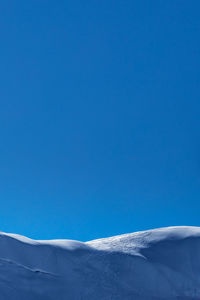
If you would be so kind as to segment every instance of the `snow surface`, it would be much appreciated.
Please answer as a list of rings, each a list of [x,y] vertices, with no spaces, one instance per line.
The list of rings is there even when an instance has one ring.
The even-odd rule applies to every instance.
[[[200,227],[169,227],[139,232],[91,241],[86,243],[69,240],[36,241],[19,235],[0,233],[0,300],[18,299],[23,300],[51,300],[55,299],[64,300],[169,300],[200,300]]]

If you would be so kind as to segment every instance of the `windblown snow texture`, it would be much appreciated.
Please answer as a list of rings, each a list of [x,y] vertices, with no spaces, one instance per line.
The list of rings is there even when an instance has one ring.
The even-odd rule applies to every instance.
[[[130,300],[200,300],[200,228],[194,227],[169,227],[96,240],[84,243],[76,241],[66,240],[36,241],[17,235],[0,233],[0,300],[12,300],[17,299],[26,300]]]

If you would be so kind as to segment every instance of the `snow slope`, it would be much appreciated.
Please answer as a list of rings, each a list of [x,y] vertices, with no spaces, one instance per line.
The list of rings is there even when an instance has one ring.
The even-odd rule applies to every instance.
[[[169,227],[96,240],[84,243],[76,241],[66,240],[36,241],[19,235],[0,233],[0,300],[18,299],[23,300],[51,300],[55,299],[64,300],[144,300],[200,300],[200,227]]]

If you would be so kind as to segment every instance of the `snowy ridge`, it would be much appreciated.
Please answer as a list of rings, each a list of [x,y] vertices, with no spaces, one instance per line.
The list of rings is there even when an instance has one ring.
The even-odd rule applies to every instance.
[[[55,299],[64,300],[123,300],[127,299],[142,300],[200,300],[200,227],[169,227],[123,235],[91,241],[86,243],[68,240],[35,241],[19,235],[0,233],[0,299],[5,300],[18,299],[25,300],[51,300]]]

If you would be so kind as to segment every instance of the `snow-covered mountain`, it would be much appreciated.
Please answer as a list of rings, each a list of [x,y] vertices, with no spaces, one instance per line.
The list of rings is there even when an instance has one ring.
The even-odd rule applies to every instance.
[[[0,300],[52,300],[56,299],[61,300],[160,300],[200,300],[200,227],[170,227],[133,233],[114,237],[96,240],[84,243],[76,241],[66,240],[36,241],[19,235],[0,233]]]

